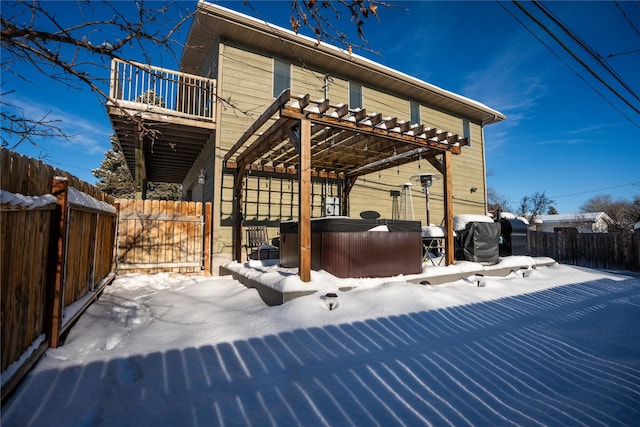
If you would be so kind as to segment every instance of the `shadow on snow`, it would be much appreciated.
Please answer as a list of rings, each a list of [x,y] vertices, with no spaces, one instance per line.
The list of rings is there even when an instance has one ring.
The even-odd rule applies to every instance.
[[[416,425],[632,425],[640,418],[640,282],[637,278],[619,282],[604,279],[481,303],[319,328],[311,328],[230,343],[149,354],[33,374],[41,377],[27,380],[3,409],[1,425],[111,425],[116,426],[139,425],[271,425],[275,426]]]

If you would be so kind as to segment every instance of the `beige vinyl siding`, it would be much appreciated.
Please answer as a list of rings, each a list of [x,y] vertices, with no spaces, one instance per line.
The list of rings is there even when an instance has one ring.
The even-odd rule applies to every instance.
[[[429,127],[447,130],[449,132],[456,134],[462,135],[463,129],[462,118],[449,115],[441,111],[430,108],[422,105],[420,109],[421,119],[422,123]]]
[[[349,89],[349,85],[348,80],[333,77],[333,82],[329,86],[329,99],[333,105],[342,104],[348,103]]]
[[[273,101],[271,94],[273,85],[273,58],[258,54],[230,45],[224,45],[222,53],[222,80],[217,84],[221,85],[221,95],[223,99],[229,99],[238,109],[222,105],[222,110],[219,127],[221,151],[217,157],[217,167],[222,167],[222,158],[245,131]],[[232,175],[223,174],[221,186],[220,215],[219,221],[222,227],[219,229],[217,247],[229,252],[232,245],[233,197],[233,188],[234,184]],[[274,236],[278,233],[274,229],[269,231],[269,236]],[[248,186],[256,185],[249,180]]]
[[[203,148],[198,158],[187,175],[183,183],[182,192],[183,198],[190,192],[192,201],[200,202],[207,199],[203,195],[214,193],[214,163],[210,160],[214,158],[215,146],[215,135],[212,135]],[[204,185],[198,183],[198,175],[203,168],[205,171],[206,177]]]
[[[324,97],[324,92],[323,88],[324,82],[324,74],[306,69],[296,66],[292,66],[292,76],[291,93],[293,96],[309,94],[312,99],[320,99]]]
[[[218,82],[222,88],[221,95],[223,99],[228,99],[237,106],[237,110],[228,106],[222,106],[221,122],[219,127],[221,134],[221,147],[224,155],[227,151],[264,110],[274,101],[271,95],[273,81],[272,76],[273,62],[272,58],[243,50],[232,46],[226,45],[223,52],[223,59],[222,82]]]
[[[363,87],[363,104],[368,113],[381,113],[383,117],[390,116],[398,118],[400,120],[410,120],[410,105],[409,101],[369,87],[365,84]]]
[[[465,213],[486,214],[486,199],[484,153],[484,142],[482,139],[482,130],[480,125],[471,123],[470,126],[472,145],[463,147],[461,156],[453,156],[453,166],[452,170],[454,193],[454,204],[455,214]],[[478,188],[474,193],[470,192],[473,187]]]

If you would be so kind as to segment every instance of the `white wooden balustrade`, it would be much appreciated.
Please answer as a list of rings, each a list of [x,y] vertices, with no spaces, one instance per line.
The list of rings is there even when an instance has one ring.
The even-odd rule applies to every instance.
[[[192,119],[213,121],[215,117],[215,104],[216,80],[135,62],[112,59],[110,96],[119,106],[130,109],[158,112]]]

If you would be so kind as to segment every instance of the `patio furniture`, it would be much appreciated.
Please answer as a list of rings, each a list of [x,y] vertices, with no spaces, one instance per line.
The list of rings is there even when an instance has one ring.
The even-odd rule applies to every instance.
[[[256,259],[260,260],[263,259],[271,259],[278,248],[269,243],[267,228],[266,226],[250,226],[246,228],[246,233],[245,248],[247,257],[247,261],[252,260],[251,256],[255,254]]]
[[[445,244],[444,242],[445,236],[443,227],[433,226],[423,226],[422,229],[423,257],[423,262],[430,261],[433,266],[440,265],[443,259],[444,249]]]

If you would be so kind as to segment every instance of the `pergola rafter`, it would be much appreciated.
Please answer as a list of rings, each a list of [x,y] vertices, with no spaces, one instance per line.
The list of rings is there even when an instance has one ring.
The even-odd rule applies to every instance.
[[[444,177],[446,248],[446,265],[453,264],[453,225],[451,177],[451,155],[461,153],[461,148],[468,144],[468,140],[448,131],[432,128],[376,113],[369,113],[364,109],[349,109],[346,104],[333,105],[326,99],[314,101],[307,95],[292,98],[289,91],[284,91],[249,128],[225,155],[225,167],[237,169],[236,180],[234,247],[235,260],[241,260],[242,218],[241,190],[245,170],[258,170],[277,173],[296,173],[300,184],[299,195],[300,276],[303,281],[310,281],[310,207],[305,205],[311,194],[311,176],[331,177],[343,180],[343,209],[347,204],[350,189],[360,176],[423,159],[430,162]]]

